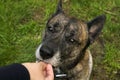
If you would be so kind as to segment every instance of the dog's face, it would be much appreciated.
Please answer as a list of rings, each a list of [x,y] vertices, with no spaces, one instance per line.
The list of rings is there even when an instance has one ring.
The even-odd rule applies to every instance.
[[[88,40],[92,43],[96,37],[97,37],[101,30],[102,30],[105,19],[105,16],[100,16],[96,18],[90,22],[86,23],[87,22],[80,21],[76,19],[67,17],[62,10],[62,4],[61,0],[60,1],[58,5],[56,13],[49,19],[46,25],[45,33],[43,38],[42,42],[36,51],[36,58],[39,60],[41,60],[51,64],[55,67],[58,67],[62,65],[66,65],[75,61],[77,57],[81,54],[81,52],[87,44]]]

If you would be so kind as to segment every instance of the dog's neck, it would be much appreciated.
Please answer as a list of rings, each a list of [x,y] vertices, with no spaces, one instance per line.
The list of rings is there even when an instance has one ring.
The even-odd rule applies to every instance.
[[[82,77],[87,75],[85,74],[90,74],[91,72],[92,67],[91,64],[93,64],[89,61],[91,61],[90,56],[90,51],[87,49],[85,52],[85,54],[83,60],[82,60],[79,62],[78,63],[75,67],[69,70],[67,69],[68,70],[64,69],[64,70],[60,68],[57,68],[57,72],[58,71],[56,76],[56,73],[55,74],[55,78],[57,76],[58,77],[54,79],[57,80],[79,80],[79,77],[84,78]],[[83,80],[87,80],[89,79],[85,79]],[[87,77],[89,77],[88,75]]]
[[[70,64],[69,64],[64,67],[60,67],[56,69],[57,73],[61,75],[65,74],[65,75],[60,77],[60,78],[64,78],[62,79],[66,78],[70,78],[70,76],[69,77],[68,72],[75,68],[77,65],[77,64],[81,62],[85,56],[86,51],[90,44],[89,38],[87,42],[87,43],[83,49],[80,53],[81,54],[77,57],[75,61],[74,61]],[[72,75],[71,76],[74,76],[78,74],[77,72],[76,74]],[[59,78],[59,77],[58,77],[58,78]]]

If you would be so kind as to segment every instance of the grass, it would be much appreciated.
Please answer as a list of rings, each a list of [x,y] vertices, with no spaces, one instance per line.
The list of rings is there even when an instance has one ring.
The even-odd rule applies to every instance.
[[[47,20],[54,11],[55,11],[56,7],[57,0],[0,0],[0,66],[7,65],[13,63],[20,63],[30,61],[35,61],[35,51],[41,40],[41,34],[45,27],[45,24]],[[101,36],[104,40],[105,44],[105,56],[103,62],[102,60],[102,65],[104,65],[108,75],[111,76],[109,80],[118,80],[116,79],[115,78],[115,74],[120,73],[120,40],[120,13],[120,0],[70,0],[72,1],[67,0],[67,2],[64,2],[63,5],[65,11],[68,15],[76,17],[83,20],[88,21],[97,16],[103,14],[105,14],[107,17],[106,23],[103,31]]]

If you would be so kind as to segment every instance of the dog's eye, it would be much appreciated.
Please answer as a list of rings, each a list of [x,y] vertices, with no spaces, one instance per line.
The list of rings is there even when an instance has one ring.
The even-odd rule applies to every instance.
[[[59,23],[54,23],[56,24],[50,25],[48,27],[48,31],[52,32],[53,33],[58,32],[60,30]]]
[[[48,26],[48,30],[52,32],[54,31],[54,27],[52,26]]]
[[[73,44],[74,43],[76,43],[76,40],[72,38],[71,37],[68,41]]]
[[[68,39],[68,42],[74,44],[80,45],[81,43],[74,39],[75,38],[72,38]]]
[[[48,31],[52,32],[53,34],[55,30],[53,26],[48,26]]]
[[[69,41],[73,43],[75,40],[71,38]]]

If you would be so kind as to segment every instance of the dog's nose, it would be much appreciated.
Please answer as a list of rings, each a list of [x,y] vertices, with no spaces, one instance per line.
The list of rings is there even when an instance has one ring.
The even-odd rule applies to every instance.
[[[48,59],[52,57],[53,57],[53,52],[50,48],[43,46],[42,46],[39,51],[40,51],[40,56],[44,59]]]

